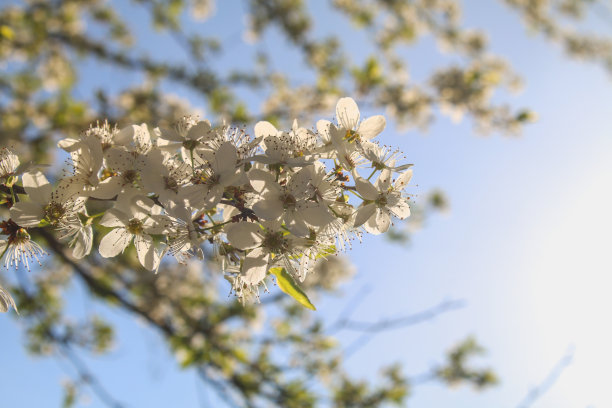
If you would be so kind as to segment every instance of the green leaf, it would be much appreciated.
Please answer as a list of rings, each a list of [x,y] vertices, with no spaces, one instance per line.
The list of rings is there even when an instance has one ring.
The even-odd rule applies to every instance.
[[[292,297],[299,303],[303,306],[307,308],[312,310],[316,310],[315,306],[311,303],[308,297],[304,291],[300,288],[293,278],[284,268],[280,267],[270,268],[269,273],[275,276],[277,280],[277,284],[282,291]]]

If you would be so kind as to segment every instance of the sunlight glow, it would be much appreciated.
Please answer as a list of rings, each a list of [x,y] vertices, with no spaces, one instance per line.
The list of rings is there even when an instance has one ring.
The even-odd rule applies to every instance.
[[[575,346],[574,360],[561,376],[549,394],[542,398],[551,406],[612,407],[612,394],[609,389],[609,374],[612,363],[612,328],[610,316],[612,309],[612,252],[610,235],[612,230],[612,164],[607,158],[590,164],[586,177],[581,177],[580,182],[561,194],[559,205],[546,214],[542,214],[540,222],[525,238],[531,241],[533,251],[527,261],[527,284],[530,292],[526,300],[533,311],[532,319],[535,325],[533,336],[534,345],[543,351],[543,358],[554,362],[563,356],[558,354],[564,343]]]

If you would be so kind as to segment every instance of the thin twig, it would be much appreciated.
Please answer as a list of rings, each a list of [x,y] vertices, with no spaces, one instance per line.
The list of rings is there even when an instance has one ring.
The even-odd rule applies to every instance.
[[[344,329],[362,332],[362,334],[345,348],[343,353],[346,360],[367,344],[377,334],[384,331],[411,326],[427,321],[435,319],[438,315],[464,307],[466,303],[462,300],[446,300],[435,306],[414,314],[394,319],[387,319],[376,322],[363,322],[347,320],[339,323],[338,330]]]
[[[537,386],[531,389],[523,399],[517,406],[517,408],[529,408],[554,385],[564,370],[572,363],[574,354],[574,346],[570,345],[565,354],[556,364],[544,380]]]
[[[420,323],[421,322],[430,320],[445,312],[465,307],[466,302],[462,300],[445,300],[435,306],[420,312],[410,315],[393,319],[385,319],[375,322],[367,322],[351,320],[349,319],[339,322],[339,329],[350,330],[370,333],[400,328]]]

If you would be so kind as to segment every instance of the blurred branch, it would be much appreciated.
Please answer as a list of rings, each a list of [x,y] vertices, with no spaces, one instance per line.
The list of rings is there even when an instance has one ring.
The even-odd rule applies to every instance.
[[[375,322],[368,322],[344,319],[336,323],[338,330],[350,330],[369,333],[373,333],[400,328],[413,325],[436,318],[439,315],[449,311],[459,309],[465,307],[466,302],[462,300],[445,300],[435,306],[420,312],[410,315],[392,319],[385,319]]]
[[[231,407],[240,407],[240,405],[230,394],[229,390],[227,390],[225,384],[212,378],[212,376],[207,373],[204,366],[197,367],[197,372],[199,377],[203,382],[208,383],[227,405]]]
[[[37,232],[44,238],[51,249],[61,260],[72,267],[79,277],[83,279],[88,286],[97,294],[104,297],[108,297],[120,303],[126,309],[142,317],[147,321],[157,327],[166,334],[172,334],[172,328],[166,324],[158,322],[149,315],[146,310],[140,308],[121,296],[115,291],[101,284],[88,273],[81,265],[65,254],[63,245],[47,230],[40,228]]]
[[[517,408],[529,408],[554,385],[564,370],[572,363],[574,354],[574,346],[569,346],[565,354],[557,363],[549,373],[547,377],[537,386],[531,389],[521,402],[517,406]]]
[[[114,398],[106,388],[101,383],[89,368],[85,362],[78,356],[71,343],[69,336],[58,334],[52,326],[43,325],[46,336],[58,347],[59,354],[72,365],[76,372],[78,377],[78,381],[89,386],[102,403],[111,408],[123,408],[125,405]],[[34,303],[34,296],[30,293],[28,278],[21,268],[18,274],[20,287],[21,287],[24,297]],[[42,322],[46,319],[40,315],[45,312],[39,309],[35,309],[33,314],[38,321]]]
[[[155,291],[155,287],[148,288],[158,300],[162,298],[169,302],[176,314],[190,330],[187,334],[181,332],[180,323],[174,324],[168,319],[154,317],[148,309],[137,305],[126,296],[122,295],[136,289],[131,287],[130,282],[122,281],[122,276],[114,276],[127,290],[108,285],[89,271],[82,261],[78,263],[66,254],[64,246],[47,230],[38,229],[37,233],[45,239],[51,251],[72,268],[92,292],[109,300],[118,302],[122,308],[143,318],[155,328],[162,332],[170,342],[190,340],[196,334],[202,334],[207,341],[209,353],[219,357],[204,355],[201,360],[188,364],[196,367],[200,378],[213,385],[215,392],[231,406],[239,406],[254,407],[258,406],[253,399],[252,380],[258,385],[258,400],[266,400],[274,406],[285,407],[292,396],[291,381],[288,385],[279,379],[277,367],[248,358],[235,344],[229,344],[223,334],[217,332],[224,321],[226,321],[245,310],[241,304],[236,311],[230,307],[216,317],[219,321],[209,322],[205,319],[198,319],[189,314],[181,305]],[[227,361],[232,361],[254,378],[245,379],[245,375],[238,369],[227,372]],[[235,402],[238,397],[241,403]]]
[[[352,320],[348,317],[337,321],[333,327],[333,331],[346,330],[361,332],[361,335],[344,349],[345,360],[363,347],[376,335],[384,331],[396,329],[410,326],[434,319],[440,315],[450,311],[459,309],[464,307],[466,303],[462,300],[445,300],[435,306],[417,313],[393,319],[385,319],[375,322],[367,322]]]

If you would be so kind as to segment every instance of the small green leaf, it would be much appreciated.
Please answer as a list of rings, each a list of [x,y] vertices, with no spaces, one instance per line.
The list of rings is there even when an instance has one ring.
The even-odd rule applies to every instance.
[[[307,308],[312,310],[316,310],[315,306],[311,303],[308,297],[304,291],[300,288],[291,275],[283,268],[280,267],[270,268],[269,272],[275,276],[277,280],[277,284],[282,291],[292,297],[303,306]]]
[[[39,228],[43,228],[49,226],[50,224],[48,220],[44,219],[43,219],[39,222],[38,226]]]

